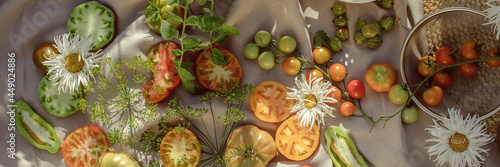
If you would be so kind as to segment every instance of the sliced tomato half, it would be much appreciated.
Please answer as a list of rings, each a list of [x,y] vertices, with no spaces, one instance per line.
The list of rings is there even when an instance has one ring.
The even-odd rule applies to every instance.
[[[78,129],[74,131],[66,137],[62,146],[62,152],[63,158],[66,164],[70,167],[92,167],[97,163],[97,158],[101,156],[105,152],[108,147],[108,141],[106,136],[102,130],[97,126],[93,125],[89,125]]]
[[[201,157],[201,147],[195,134],[189,130],[181,127],[175,128],[168,132],[163,139],[160,145],[160,158],[165,166],[168,167],[184,166],[193,167],[198,164]]]
[[[199,81],[202,86],[208,89],[215,90],[221,88],[225,89],[231,84],[235,82],[239,82],[242,76],[242,69],[240,64],[234,55],[224,48],[220,46],[214,46],[213,47],[218,49],[227,59],[227,63],[221,66],[214,64],[211,58],[211,49],[208,49],[202,52],[198,57],[196,61],[196,74]]]
[[[289,91],[287,87],[282,84],[275,81],[264,81],[257,86],[253,91],[250,97],[250,107],[254,114],[259,120],[267,122],[280,122],[284,120],[289,116],[292,109],[295,103],[294,99],[286,99],[286,96]]]
[[[299,161],[305,160],[311,156],[319,146],[320,138],[320,132],[318,127],[315,122],[312,128],[308,127],[302,127],[298,124],[300,120],[295,116],[292,116],[282,123],[279,127],[276,132],[275,139],[276,144],[280,153],[290,160]]]
[[[176,44],[170,41],[164,41],[158,43],[151,48],[147,56],[149,61],[153,62],[153,66],[151,70],[153,74],[153,79],[147,82],[143,87],[143,95],[146,100],[151,103],[156,103],[161,101],[165,99],[172,94],[172,91],[180,84],[181,80],[173,60],[179,58],[170,52],[179,48]]]

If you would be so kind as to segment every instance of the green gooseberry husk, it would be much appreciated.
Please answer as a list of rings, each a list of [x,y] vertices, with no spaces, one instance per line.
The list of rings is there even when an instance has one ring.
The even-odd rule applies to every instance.
[[[342,41],[338,38],[334,38],[330,40],[330,45],[331,49],[335,52],[337,52],[341,50],[343,46]]]
[[[356,23],[355,27],[357,31],[362,31],[363,27],[367,24],[366,21],[358,19],[358,21]]]
[[[332,13],[333,11],[334,15],[339,16],[344,15],[346,12],[346,8],[345,4],[341,3],[337,3],[339,4],[335,4],[332,8]]]
[[[361,45],[367,43],[367,38],[360,32],[356,32],[354,36],[355,42],[357,45]]]
[[[363,27],[362,32],[362,34],[367,38],[372,38],[378,35],[380,31],[379,32],[379,27],[374,23],[369,23],[371,24],[367,24]]]
[[[336,37],[343,41],[346,41],[349,37],[349,33],[347,29],[348,28],[341,28],[337,29],[336,33]]]
[[[382,42],[381,38],[378,35],[377,37],[369,38],[367,42],[367,46],[372,49],[376,49],[379,48]]]
[[[381,25],[383,29],[387,31],[393,29],[395,24],[394,18],[390,16],[384,16],[380,21],[380,25]]]
[[[392,8],[393,4],[393,0],[377,0],[376,3],[379,7],[386,9],[388,9]]]
[[[340,28],[346,27],[348,23],[348,18],[344,16],[337,16],[334,20],[335,27],[336,26]]]

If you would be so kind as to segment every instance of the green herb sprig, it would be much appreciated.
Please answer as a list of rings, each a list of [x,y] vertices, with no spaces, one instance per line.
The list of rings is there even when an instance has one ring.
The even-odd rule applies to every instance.
[[[139,72],[140,68],[148,72],[152,67],[152,63],[143,59],[142,57],[135,55],[125,66],[131,72],[127,74],[122,69],[124,66],[124,62],[120,60],[112,63],[110,57],[104,58],[102,65],[92,70],[96,80],[95,84],[93,83],[83,89],[85,93],[97,92],[97,99],[93,102],[88,101],[87,97],[80,101],[79,106],[84,113],[87,109],[90,113],[91,121],[97,121],[109,126],[116,124],[113,129],[110,129],[109,136],[111,143],[120,143],[132,147],[134,147],[137,142],[133,134],[140,122],[152,123],[158,117],[158,108],[157,104],[150,104],[144,101],[141,91],[138,91],[134,88],[142,87],[146,79],[145,73]],[[128,128],[129,135],[125,133],[127,128]],[[110,69],[102,68],[106,66]]]

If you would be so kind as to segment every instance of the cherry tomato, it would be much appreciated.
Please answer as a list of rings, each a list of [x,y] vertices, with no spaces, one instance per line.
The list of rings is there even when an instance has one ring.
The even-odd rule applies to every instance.
[[[418,71],[422,76],[426,77],[432,74],[436,70],[436,66],[434,65],[428,65],[428,64],[436,61],[436,59],[434,57],[430,56],[425,56],[421,58],[418,63]]]
[[[350,97],[351,96],[353,98],[358,99],[364,96],[365,92],[365,87],[363,83],[359,80],[353,80],[349,82],[347,86],[347,91]]]
[[[329,103],[330,104],[336,104],[340,101],[342,93],[341,92],[337,87],[332,85],[332,86],[329,87],[329,89],[333,89],[331,90],[336,89],[327,95],[327,96],[332,98],[336,100],[337,100],[337,102]]]
[[[415,122],[418,118],[418,111],[416,107],[415,106],[412,106],[404,108],[401,114],[401,116],[402,122],[407,123],[411,123]]]
[[[220,46],[212,46],[218,49],[222,53],[224,57],[228,58],[226,64],[221,66],[214,64],[211,58],[211,51],[212,50],[208,49],[202,52],[198,57],[196,61],[196,74],[199,81],[202,86],[211,90],[226,89],[233,83],[231,82],[237,82],[241,79],[242,75],[242,69],[240,64],[234,55],[224,48]]]
[[[310,69],[306,74],[306,78],[309,83],[309,79],[312,79],[314,81],[316,79],[320,79],[322,82],[324,79],[324,75],[320,70],[316,69]]]
[[[438,86],[432,86],[432,87],[424,91],[423,95],[423,99],[426,104],[430,106],[435,106],[441,103],[444,97],[444,93],[442,89]]]
[[[278,151],[287,158],[291,160],[298,161],[302,161],[310,157],[315,151],[318,147],[320,142],[320,132],[318,127],[316,123],[311,127],[303,127],[299,125],[300,120],[296,116],[292,116],[282,123],[278,128],[276,132],[275,138],[276,146],[278,147]]]
[[[47,42],[40,44],[33,52],[33,62],[37,69],[45,73],[47,73],[49,68],[41,63],[48,60],[44,57],[50,57],[54,54],[59,54],[59,52],[54,46],[53,47],[54,43]]]
[[[408,91],[403,88],[400,84],[395,84],[395,85],[391,87],[388,94],[389,94],[389,99],[395,104],[399,105],[403,104],[408,100],[409,96]]]
[[[346,101],[348,102],[344,102],[341,104],[340,111],[343,116],[350,116],[354,113],[355,109],[355,107],[353,103]]]
[[[259,53],[259,46],[258,48],[257,44],[253,43],[247,43],[249,44],[245,45],[244,50],[244,54],[246,58],[251,59],[256,59],[258,57]]]
[[[441,70],[434,75],[432,79],[433,79],[434,85],[438,86],[444,89],[445,88],[446,88],[452,83],[452,79],[451,75],[446,72],[442,70]]]
[[[499,52],[498,48],[492,48],[487,51],[486,59],[487,58],[493,57],[497,57],[499,56]],[[486,63],[491,67],[500,67],[500,59],[496,59],[492,60],[487,60]]]
[[[438,49],[435,54],[436,62],[438,64],[443,66],[450,65],[454,64],[455,63],[453,57],[451,55],[451,48],[446,46]]]
[[[467,64],[463,64],[459,66],[460,72],[463,74],[461,75],[467,76],[469,77],[474,75],[478,72],[479,68],[478,66],[472,63],[465,63]]]
[[[315,48],[313,51],[313,59],[315,63],[320,64],[324,64],[330,60],[332,56],[331,53],[331,52],[327,47],[323,46],[319,47],[321,48]]]
[[[275,57],[273,53],[269,51],[263,51],[258,57],[258,62],[259,66],[263,69],[270,69],[274,67],[275,63]]]
[[[334,63],[336,64],[332,64],[329,68],[329,74],[332,80],[336,82],[338,82],[343,81],[346,76],[346,67],[339,63]]]
[[[473,60],[478,58],[479,51],[475,48],[478,46],[476,40],[468,40],[462,45],[461,52],[463,57],[469,60]]]
[[[291,52],[295,51],[297,44],[296,40],[293,37],[289,36],[285,36],[281,38],[278,43],[279,50],[280,50],[285,53],[293,53]]]
[[[370,67],[366,72],[365,75],[365,79],[369,87],[376,91],[377,92],[388,92],[391,87],[392,86],[396,83],[397,79],[397,74],[395,70],[390,64],[386,63],[378,63],[380,64],[375,64]]]
[[[271,34],[268,32],[264,30],[261,30],[257,32],[254,36],[254,40],[256,44],[260,47],[264,47],[268,46],[271,40]]]
[[[283,67],[284,72],[290,75],[295,75],[299,73],[301,69],[302,64],[301,63],[297,58],[293,57],[288,57],[283,61],[282,65],[282,69]]]

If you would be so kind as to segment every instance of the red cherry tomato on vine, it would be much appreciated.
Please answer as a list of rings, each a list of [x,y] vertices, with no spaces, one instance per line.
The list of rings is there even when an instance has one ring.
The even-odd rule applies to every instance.
[[[349,82],[347,86],[347,91],[350,97],[351,96],[353,98],[358,99],[364,96],[365,92],[365,87],[363,83],[359,80],[353,80]]]
[[[295,75],[299,73],[301,69],[302,64],[301,63],[297,58],[293,57],[288,57],[283,61],[282,66],[282,67],[285,73],[287,73],[289,75]]]
[[[465,63],[467,64],[463,64],[459,66],[460,72],[463,74],[461,75],[467,76],[469,77],[474,75],[478,72],[479,68],[478,66],[472,63]]]
[[[432,87],[424,91],[423,95],[423,99],[426,104],[430,106],[435,106],[441,103],[444,97],[444,93],[442,89],[438,86],[432,86]]]
[[[430,75],[434,72],[436,68],[435,65],[429,64],[432,63],[433,63],[437,60],[434,57],[430,56],[425,56],[421,58],[418,63],[418,71],[422,76],[426,77]]]
[[[451,65],[455,63],[453,57],[451,55],[451,48],[446,46],[438,49],[435,54],[436,62],[437,64],[445,66],[447,65]]]
[[[342,103],[341,108],[340,106],[340,111],[343,116],[349,116],[353,115],[354,111],[355,111],[355,107],[353,103],[347,101],[347,102]]]
[[[343,80],[346,76],[346,67],[339,63],[334,63],[336,64],[332,64],[329,68],[329,74],[332,80],[336,82],[339,82]]]
[[[452,83],[452,79],[451,75],[446,72],[442,70],[438,72],[433,76],[433,79],[434,85],[438,86],[442,88],[446,88]]]
[[[478,46],[476,40],[468,40],[462,45],[461,52],[463,57],[469,60],[473,60],[478,58],[478,52],[479,52],[476,47]]]
[[[487,51],[486,59],[487,58],[494,57],[498,57],[499,52],[498,48],[492,48]],[[487,60],[486,63],[491,67],[500,67],[500,59],[496,59],[492,60]]]
[[[310,69],[306,74],[306,78],[309,83],[309,79],[316,80],[316,79],[320,79],[322,82],[324,79],[324,75],[320,70],[316,69]]]

